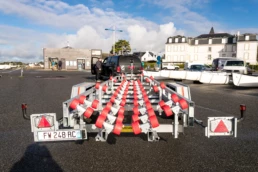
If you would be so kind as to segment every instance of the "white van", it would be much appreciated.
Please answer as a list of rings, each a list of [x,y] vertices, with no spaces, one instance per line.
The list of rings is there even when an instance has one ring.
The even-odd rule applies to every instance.
[[[226,60],[224,64],[222,64],[222,68],[221,71],[229,72],[230,73],[234,72],[244,74],[252,74],[251,70],[248,69],[248,67],[246,67],[245,62],[243,60],[235,59],[233,60]]]

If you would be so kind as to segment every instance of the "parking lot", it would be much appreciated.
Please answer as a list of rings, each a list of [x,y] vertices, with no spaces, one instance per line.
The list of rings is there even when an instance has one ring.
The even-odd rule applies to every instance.
[[[51,113],[57,113],[58,117],[62,117],[62,102],[70,98],[71,90],[73,85],[83,82],[94,82],[94,77],[88,72],[81,72],[25,70],[24,77],[20,77],[20,71],[0,71],[1,78],[0,79],[0,148],[1,152],[0,163],[0,171],[199,171],[244,171],[253,172],[258,171],[258,88],[238,88],[232,85],[219,85],[197,84],[190,81],[182,81],[186,84],[190,86],[192,99],[195,103],[195,117],[203,121],[206,126],[207,117],[216,116],[240,116],[239,105],[246,104],[247,109],[244,121],[238,123],[238,134],[237,138],[231,137],[214,137],[206,138],[204,128],[197,125],[190,128],[186,128],[184,134],[180,134],[178,139],[174,139],[170,134],[160,134],[161,140],[153,143],[147,142],[145,135],[136,136],[132,135],[127,135],[117,136],[111,135],[108,142],[96,142],[93,134],[86,142],[64,142],[34,143],[29,121],[22,118],[21,103],[28,103],[28,114],[53,112]],[[161,80],[165,82],[175,82],[172,80]]]

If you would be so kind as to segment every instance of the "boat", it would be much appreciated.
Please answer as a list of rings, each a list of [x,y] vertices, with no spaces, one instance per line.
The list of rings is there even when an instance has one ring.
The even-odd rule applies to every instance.
[[[237,73],[233,73],[232,75],[233,83],[235,86],[242,87],[258,87],[258,76],[250,75],[246,75]]]
[[[231,74],[224,72],[208,72],[206,71],[201,73],[200,80],[198,80],[202,83],[213,84],[228,84],[229,82],[229,75]]]

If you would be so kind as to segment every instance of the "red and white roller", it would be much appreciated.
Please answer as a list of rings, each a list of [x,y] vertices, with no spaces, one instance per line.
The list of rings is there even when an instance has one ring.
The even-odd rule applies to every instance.
[[[96,100],[95,98],[95,100],[91,102],[92,101],[85,100],[88,98],[86,96],[82,95],[79,97],[79,103],[82,104],[87,105],[85,106],[90,106],[95,109],[97,109],[99,102],[99,100]]]
[[[171,100],[170,100],[166,102],[165,102],[162,100],[160,101],[158,106],[157,107],[158,109],[162,109],[165,112],[166,116],[170,116],[173,115],[173,111],[174,113],[178,113],[180,110],[184,110],[188,108],[188,104],[186,100],[184,99],[179,99],[179,98],[176,94],[172,94],[171,96]]]
[[[139,121],[136,121],[131,124],[132,126],[132,128],[135,135],[136,133],[136,135],[141,133],[142,132],[147,133],[151,128],[155,128],[159,126],[159,123],[156,116],[153,116],[149,117],[149,122],[148,122],[141,124],[140,125]]]
[[[70,106],[69,107],[74,110],[77,110],[78,111],[78,115],[81,116],[83,113],[84,117],[89,118],[90,118],[95,108],[96,109],[98,106],[98,102],[99,104],[98,100],[94,100],[90,105],[85,108],[80,105],[80,100],[78,99],[74,99],[70,104]]]
[[[103,115],[100,115],[97,120],[95,124],[96,126],[96,127],[100,128],[104,128],[108,134],[112,132],[112,130],[114,134],[119,135],[120,135],[121,131],[123,127],[123,124],[120,122],[119,121],[114,125],[107,122],[105,122],[105,121],[107,117]]]

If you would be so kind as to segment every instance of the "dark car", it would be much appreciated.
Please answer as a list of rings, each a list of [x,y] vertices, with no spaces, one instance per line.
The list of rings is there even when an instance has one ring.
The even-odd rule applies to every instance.
[[[127,74],[131,74],[131,72],[134,74],[140,74],[142,71],[143,70],[141,61],[137,56],[131,55],[115,55],[117,56],[112,56],[105,58],[102,64],[102,68],[101,75],[109,77],[110,76],[116,76],[122,73]]]
[[[211,67],[207,65],[195,64],[193,66],[192,64],[188,70],[191,71],[211,71]]]

